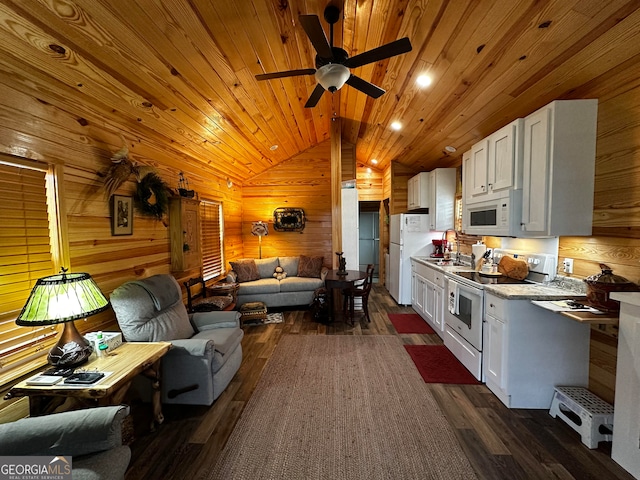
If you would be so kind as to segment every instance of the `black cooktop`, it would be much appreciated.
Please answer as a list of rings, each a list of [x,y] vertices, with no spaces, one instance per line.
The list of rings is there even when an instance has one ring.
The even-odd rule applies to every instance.
[[[527,284],[532,282],[524,280],[520,280],[509,277],[505,275],[496,276],[492,275],[483,275],[477,272],[453,272],[454,274],[462,277],[466,279],[477,283],[484,284]]]

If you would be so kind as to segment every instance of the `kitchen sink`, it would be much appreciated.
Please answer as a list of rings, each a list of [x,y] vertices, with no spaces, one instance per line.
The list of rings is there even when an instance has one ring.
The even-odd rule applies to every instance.
[[[441,258],[437,258],[425,256],[420,256],[418,257],[413,257],[419,260],[428,262],[443,267],[469,267],[469,265],[459,262],[453,260],[445,261]]]

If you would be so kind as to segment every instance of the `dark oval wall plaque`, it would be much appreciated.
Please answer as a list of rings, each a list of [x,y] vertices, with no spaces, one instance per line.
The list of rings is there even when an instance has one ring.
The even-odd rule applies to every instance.
[[[300,208],[286,208],[282,207],[274,210],[274,230],[283,232],[286,231],[301,232],[305,226],[305,217],[304,210]]]

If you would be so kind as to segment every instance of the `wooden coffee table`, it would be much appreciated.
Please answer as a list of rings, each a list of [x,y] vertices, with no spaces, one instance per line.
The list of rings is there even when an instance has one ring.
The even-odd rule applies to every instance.
[[[92,356],[89,362],[77,368],[77,370],[108,372],[106,376],[94,384],[88,385],[66,385],[62,382],[51,386],[28,385],[25,380],[15,385],[6,395],[5,399],[28,396],[29,400],[30,415],[35,416],[50,413],[67,399],[72,398],[87,406],[106,405],[116,405],[121,403],[134,377],[138,375],[143,375],[151,379],[153,390],[152,402],[154,423],[152,429],[164,421],[161,406],[160,373],[160,360],[169,350],[172,345],[168,342],[126,342],[103,357]]]

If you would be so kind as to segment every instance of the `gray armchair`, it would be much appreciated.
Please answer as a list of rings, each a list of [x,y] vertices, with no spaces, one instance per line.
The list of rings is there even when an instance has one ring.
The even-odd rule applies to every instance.
[[[108,406],[58,413],[43,416],[26,418],[0,425],[0,456],[31,456],[72,457],[72,475],[74,480],[122,480],[128,467],[131,456],[130,447],[122,445],[122,422],[129,412],[129,406]]]
[[[162,359],[162,403],[211,405],[225,389],[239,368],[242,360],[242,350],[241,343],[244,333],[240,327],[239,313],[234,311],[199,312],[189,315],[183,302],[181,288],[172,275],[156,275],[140,281],[127,282],[113,291],[110,298],[119,325],[126,340],[143,342],[170,341],[173,347]]]

